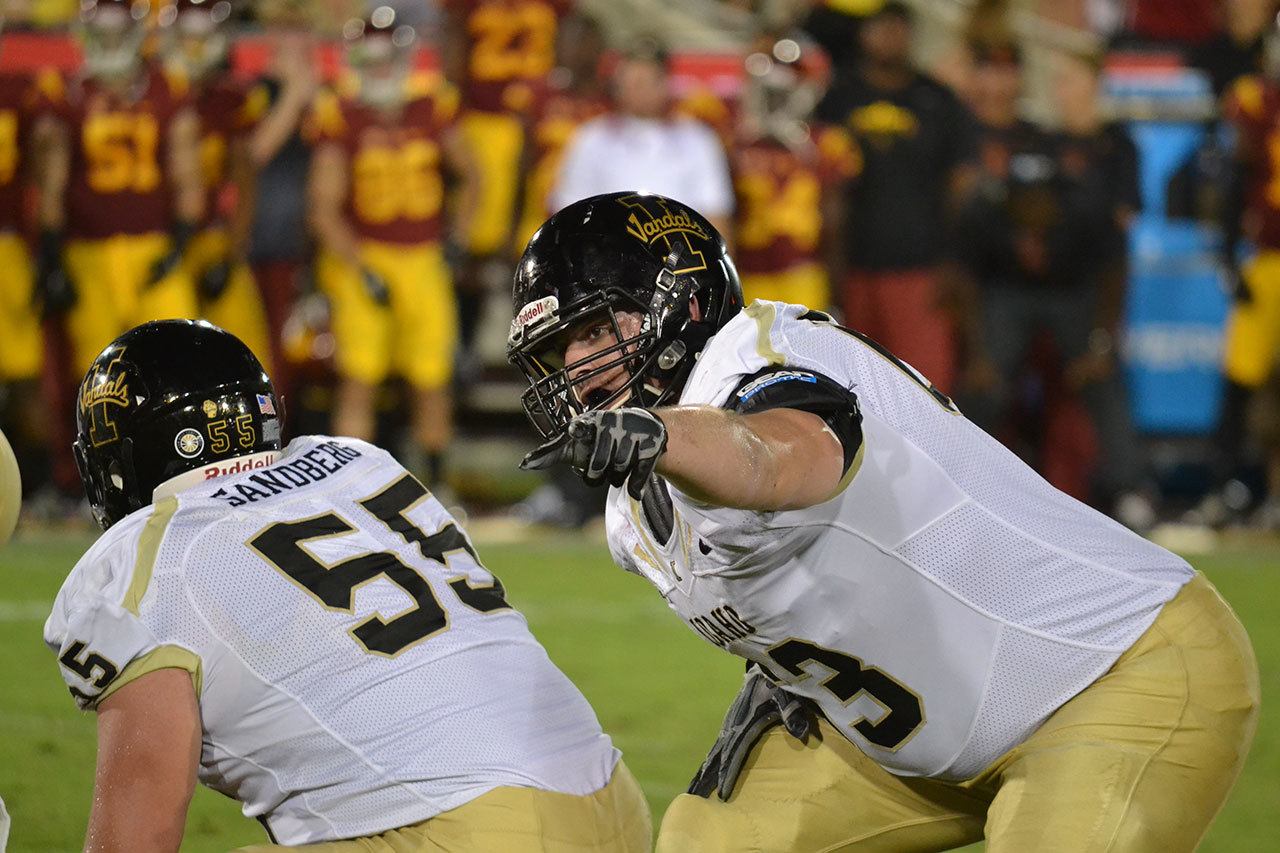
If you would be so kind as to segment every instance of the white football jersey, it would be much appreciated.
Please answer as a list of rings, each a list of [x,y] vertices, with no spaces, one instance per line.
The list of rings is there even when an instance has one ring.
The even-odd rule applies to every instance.
[[[195,677],[203,728],[200,782],[242,802],[244,815],[263,820],[277,842],[292,845],[369,835],[425,820],[500,786],[529,787],[581,796],[607,785],[619,756],[584,697],[554,665],[445,509],[386,452],[352,438],[302,437],[280,454],[260,454],[231,464],[233,472],[205,481],[200,472],[188,472],[175,495],[158,488],[156,502],[115,524],[81,559],[61,589],[44,633],[81,708],[93,707],[117,686],[161,666],[182,666]]]
[[[609,544],[616,562],[654,582],[674,610],[707,640],[766,667],[790,689],[815,701],[830,720],[871,758],[894,774],[957,780],[974,776],[1028,736],[1048,715],[1100,676],[1150,626],[1160,609],[1193,574],[1186,562],[1050,486],[1008,450],[969,421],[913,370],[868,341],[797,305],[757,301],[714,335],[695,367],[679,402],[724,407],[745,378],[773,365],[821,373],[855,393],[861,409],[863,445],[842,490],[828,502],[802,510],[759,513],[705,506],[671,488],[676,523],[669,542],[660,543],[626,489],[611,489],[607,510]]]

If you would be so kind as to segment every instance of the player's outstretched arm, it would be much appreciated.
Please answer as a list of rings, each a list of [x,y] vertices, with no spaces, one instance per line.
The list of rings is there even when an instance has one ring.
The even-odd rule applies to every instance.
[[[201,720],[191,675],[183,669],[165,668],[139,677],[103,700],[98,709],[98,753],[93,802],[85,845],[86,853],[159,853],[179,850],[201,751]]]
[[[705,405],[656,410],[668,430],[667,448],[655,471],[692,498],[711,505],[759,511],[799,509],[821,503],[833,497],[845,472],[844,451],[839,439],[818,415],[794,409],[780,408],[754,414],[742,414]]]
[[[633,408],[587,412],[576,417],[562,434],[527,455],[520,467],[537,470],[565,462],[589,484],[625,485],[633,498],[640,500],[651,473],[657,473],[695,500],[715,506],[760,511],[799,509],[831,499],[850,464],[843,443],[820,416],[795,409],[779,408],[748,415],[704,405],[648,410]]]

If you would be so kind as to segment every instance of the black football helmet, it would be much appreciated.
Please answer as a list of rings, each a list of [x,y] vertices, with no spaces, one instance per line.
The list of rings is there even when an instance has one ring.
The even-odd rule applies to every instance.
[[[146,323],[121,335],[97,356],[78,390],[74,455],[96,520],[105,530],[130,513],[151,503],[154,488],[173,476],[223,459],[281,448],[281,404],[262,365],[246,345],[231,334],[204,321],[166,320]]]
[[[676,399],[694,363],[709,338],[743,308],[740,281],[721,235],[703,216],[677,200],[633,191],[593,196],[570,205],[547,220],[530,241],[516,270],[513,295],[514,317],[507,345],[508,358],[531,382],[521,401],[530,419],[545,439],[559,435],[574,416],[589,409],[609,408],[624,398],[631,405],[654,407]],[[574,364],[564,364],[565,347],[571,331],[607,318],[619,342]],[[574,387],[621,364],[630,376],[625,385],[603,399],[581,400]],[[643,320],[638,334],[624,339],[616,316],[621,312],[638,312]],[[595,367],[571,379],[572,371],[589,362]]]

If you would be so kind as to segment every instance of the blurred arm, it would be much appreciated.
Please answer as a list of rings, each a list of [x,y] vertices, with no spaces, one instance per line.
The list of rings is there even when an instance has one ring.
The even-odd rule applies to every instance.
[[[256,170],[265,167],[293,137],[298,131],[304,114],[314,97],[318,83],[309,56],[301,56],[291,62],[281,57],[282,70],[288,71],[281,81],[282,88],[271,107],[255,128],[249,139],[248,148],[250,162]]]
[[[149,673],[125,685],[101,703],[98,712],[98,753],[93,800],[85,846],[86,853],[157,853],[179,850],[201,751],[201,721],[191,676],[186,670],[169,668]]]
[[[240,138],[233,141],[229,157],[230,177],[236,188],[236,205],[231,217],[229,229],[232,259],[243,260],[247,255],[252,229],[257,197],[257,171],[254,167],[250,152],[250,142],[246,139]]]
[[[38,224],[42,230],[55,231],[63,229],[65,225],[65,193],[69,177],[71,152],[68,131],[64,123],[52,116],[46,115],[38,119],[33,130],[32,149],[34,153],[34,171],[35,183],[39,191]]]
[[[199,153],[199,118],[192,108],[181,110],[174,118],[169,129],[167,169],[174,193],[174,214],[181,223],[193,224],[200,222],[204,213],[205,195]]]
[[[820,204],[821,221],[820,256],[826,269],[833,295],[839,292],[846,273],[846,259],[845,248],[843,244],[846,220],[846,194],[848,190],[848,182],[838,183],[824,183],[821,189]]]
[[[465,21],[462,12],[454,7],[445,10],[443,24],[443,35],[441,45],[441,61],[446,80],[455,87],[461,88],[465,82],[468,47]]]
[[[453,223],[450,230],[452,235],[460,241],[469,233],[480,203],[481,183],[484,179],[479,166],[467,145],[463,136],[457,128],[453,126],[444,135],[442,141],[442,149],[446,166],[459,181],[458,200]]]
[[[347,155],[337,143],[323,142],[314,150],[308,180],[308,201],[310,224],[323,246],[354,266],[361,266],[357,239],[347,220],[343,209],[349,188]]]

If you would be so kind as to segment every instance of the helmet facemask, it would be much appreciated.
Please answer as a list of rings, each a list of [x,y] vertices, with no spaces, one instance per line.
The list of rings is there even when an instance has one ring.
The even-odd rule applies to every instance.
[[[102,3],[86,11],[81,21],[79,32],[84,58],[84,66],[89,76],[98,79],[128,79],[135,75],[142,66],[142,48],[147,32],[146,16],[149,9],[148,4],[110,4]]]
[[[394,15],[388,7],[379,7],[370,23],[358,19],[350,22],[343,30],[347,41],[347,63],[357,74],[359,82],[358,97],[364,103],[376,109],[395,109],[406,101],[406,82],[412,70],[414,48],[417,38],[414,29],[408,25],[394,26]],[[384,13],[391,17],[378,17]]]
[[[693,362],[684,355],[700,350],[712,331],[692,319],[689,309],[694,281],[665,269],[660,272],[653,297],[648,304],[620,287],[591,291],[561,309],[553,296],[533,303],[515,317],[508,343],[508,356],[531,384],[521,397],[527,415],[544,438],[559,436],[574,417],[590,410],[605,410],[626,404],[649,408],[666,404],[677,396]],[[573,332],[604,322],[610,326],[614,343],[566,365],[564,356]],[[622,369],[627,379],[616,389],[597,388],[581,393],[595,378]],[[620,314],[634,313],[640,316],[638,331],[626,335]]]
[[[229,50],[229,38],[224,26],[230,17],[231,7],[229,0],[217,0],[208,5],[184,10],[178,13],[173,29],[173,40],[170,52],[171,60],[192,80],[202,80],[211,76],[225,64]]]

